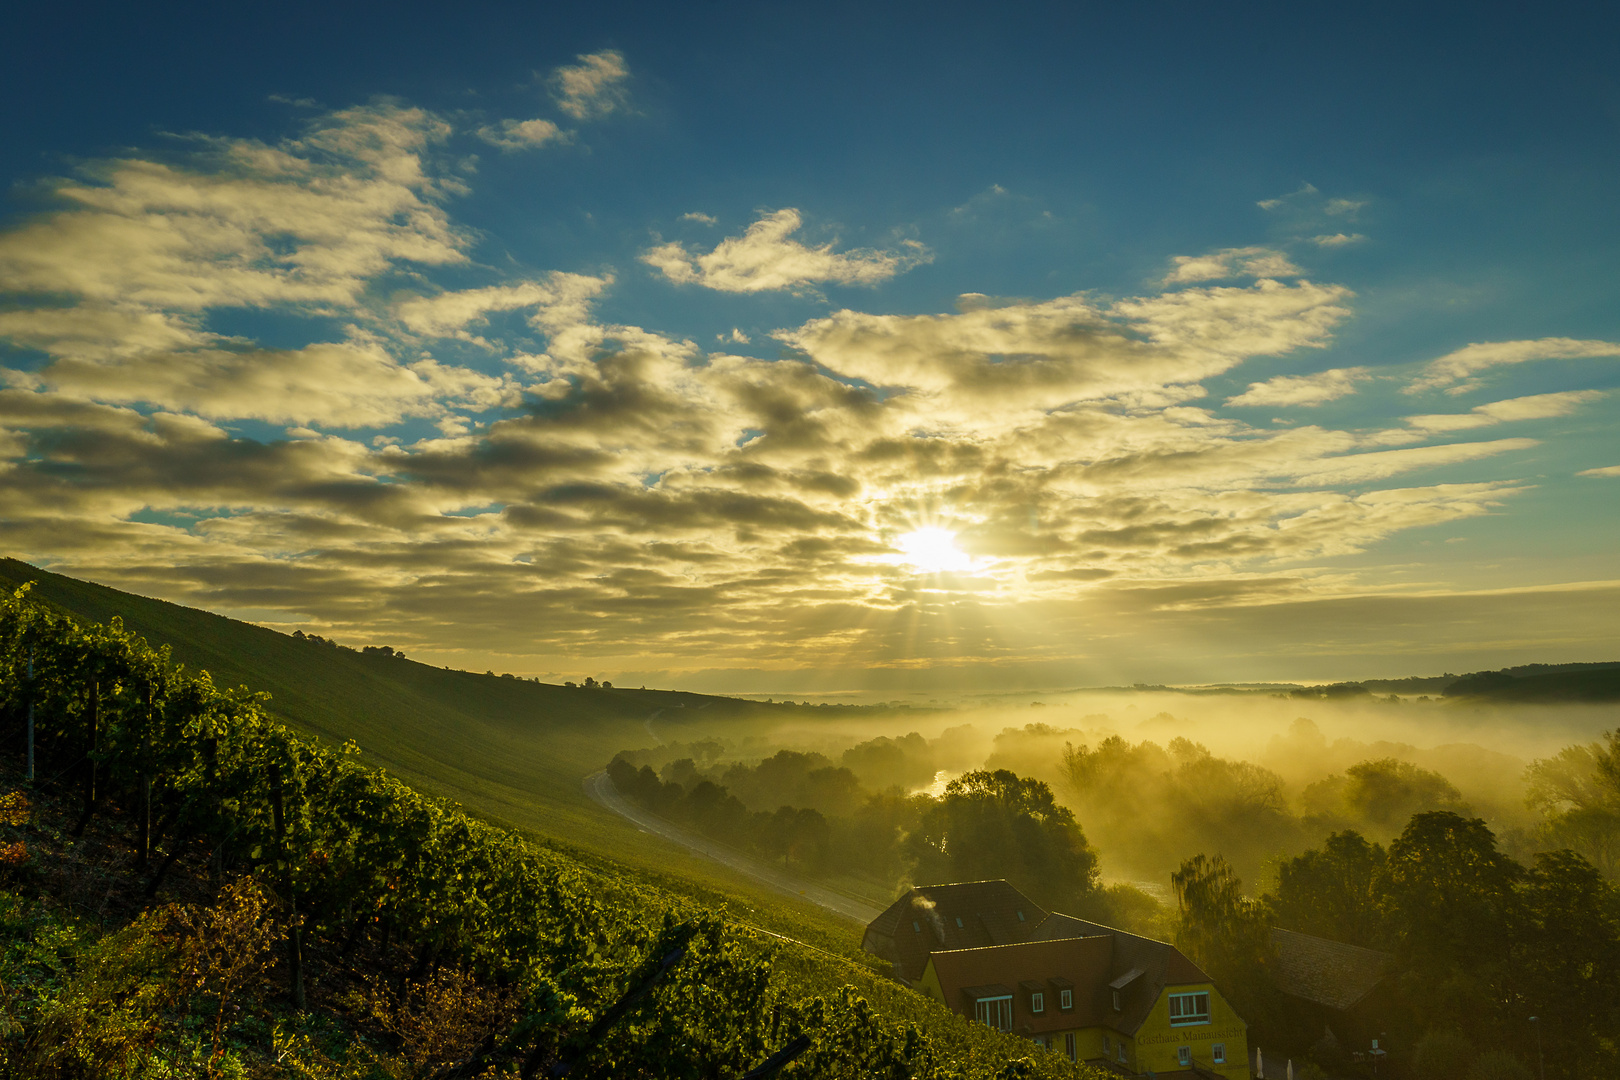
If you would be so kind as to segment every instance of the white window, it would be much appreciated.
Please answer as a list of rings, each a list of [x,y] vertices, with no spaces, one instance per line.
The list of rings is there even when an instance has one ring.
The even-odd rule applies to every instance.
[[[1071,1032],[1065,1035],[1065,1047],[1066,1053],[1071,1061],[1077,1061],[1077,1041],[1075,1033]]]
[[[1127,1062],[1127,1046],[1121,1041],[1117,1047],[1117,1061],[1123,1064]]]
[[[1108,1036],[1104,1034],[1102,1041],[1103,1052],[1105,1057],[1111,1055],[1113,1051],[1112,1039]]]
[[[1177,1051],[1178,1063],[1184,1067],[1190,1066],[1191,1062],[1191,1052],[1190,1047],[1179,1047]]]
[[[1032,992],[1030,1000],[1030,1009],[1033,1014],[1040,1014],[1044,1012],[1044,992]]]
[[[1169,994],[1169,1018],[1172,1026],[1180,1026],[1196,1024],[1206,1024],[1210,1022],[1209,992]]]
[[[1073,997],[1072,990],[1063,988],[1060,992],[1060,1010],[1070,1010],[1073,1006]]]
[[[1113,1009],[1116,1011],[1121,1011],[1121,995],[1119,990],[1115,989],[1112,993],[1112,999]]]
[[[1213,1063],[1218,1065],[1225,1064],[1226,1060],[1224,1043],[1217,1043],[1213,1045],[1211,1050]]]
[[[1012,1026],[1012,997],[1006,996],[979,999],[975,1003],[975,1017],[979,1022],[1005,1032],[1010,1031]]]

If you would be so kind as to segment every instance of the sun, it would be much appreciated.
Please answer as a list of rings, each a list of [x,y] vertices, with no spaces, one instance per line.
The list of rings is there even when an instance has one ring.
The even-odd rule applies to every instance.
[[[955,532],[937,527],[925,527],[898,537],[895,543],[903,554],[902,560],[925,574],[968,570],[972,564],[972,558],[955,546]]]

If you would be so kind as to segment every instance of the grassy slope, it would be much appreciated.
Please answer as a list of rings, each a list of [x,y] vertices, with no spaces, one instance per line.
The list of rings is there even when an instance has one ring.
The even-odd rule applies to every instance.
[[[693,738],[748,727],[796,709],[671,691],[576,689],[452,670],[316,644],[221,616],[50,573],[16,560],[0,558],[0,586],[11,588],[25,581],[35,582],[31,595],[90,623],[117,617],[151,643],[172,645],[174,658],[190,668],[207,670],[219,686],[244,685],[271,693],[270,710],[296,728],[334,741],[355,740],[368,759],[426,791],[456,800],[478,813],[577,850],[590,862],[625,862],[665,889],[731,905],[738,916],[847,955],[858,955],[859,930],[815,906],[778,895],[723,867],[647,834],[588,799],[580,779],[601,767],[620,749],[649,744],[646,719],[659,709],[658,730],[667,738]]]

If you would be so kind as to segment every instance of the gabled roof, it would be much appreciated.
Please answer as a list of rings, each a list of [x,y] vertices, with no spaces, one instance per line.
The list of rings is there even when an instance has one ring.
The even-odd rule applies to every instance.
[[[1207,974],[1170,944],[1063,915],[1049,915],[1036,930],[1035,940],[1011,945],[935,951],[924,968],[931,966],[949,1007],[971,1016],[972,1001],[988,986],[1014,987],[1013,1030],[1027,1035],[1086,1027],[1106,1027],[1134,1037],[1168,986],[1211,983]],[[1039,1015],[1030,1011],[1030,992],[1045,989],[1045,1009]],[[1073,1008],[1066,1012],[1058,1008],[1060,988],[1073,990]],[[1118,992],[1120,1008],[1114,1009],[1114,993]]]
[[[1024,1034],[1038,1034],[1084,1027],[1111,1026],[1115,1015],[1101,988],[1105,982],[1112,947],[1108,938],[1093,937],[1045,941],[934,952],[928,961],[950,1008],[972,1016],[972,1004],[990,986],[1013,994],[1013,1031]],[[1060,1009],[1057,980],[1071,981],[1074,986],[1073,1006],[1068,1012]],[[1045,991],[1044,1010],[1036,1015],[1030,1009],[1030,991]]]
[[[1276,956],[1272,980],[1283,993],[1338,1010],[1349,1009],[1366,997],[1392,970],[1396,958],[1391,954],[1273,927],[1270,938]]]
[[[867,927],[862,948],[892,962],[901,978],[913,983],[921,977],[931,952],[1027,942],[1048,913],[1004,880],[998,880],[922,886],[908,890]]]
[[[1210,976],[1171,944],[1054,912],[1034,931],[1036,941],[1102,937],[1110,942],[1109,966],[1097,992],[1107,998],[1109,1026],[1127,1034],[1136,1032],[1147,1018],[1165,988],[1179,985],[1212,983]],[[1121,1008],[1117,1013],[1112,1010],[1112,993],[1119,991]]]

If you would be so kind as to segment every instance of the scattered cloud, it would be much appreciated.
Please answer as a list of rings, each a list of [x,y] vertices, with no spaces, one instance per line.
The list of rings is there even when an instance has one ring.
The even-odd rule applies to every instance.
[[[1241,277],[1262,278],[1296,277],[1302,274],[1281,251],[1261,247],[1245,247],[1228,249],[1202,256],[1177,256],[1172,260],[1173,266],[1164,279],[1164,284],[1171,285]]]
[[[1600,467],[1583,470],[1577,473],[1576,475],[1588,477],[1600,477],[1604,478],[1613,477],[1620,477],[1620,465]]]
[[[712,226],[718,224],[718,219],[708,214],[693,211],[683,214],[679,220],[690,221]]]
[[[1228,405],[1250,407],[1315,406],[1347,396],[1355,392],[1357,383],[1371,377],[1367,367],[1353,367],[1324,371],[1316,374],[1303,376],[1278,376],[1264,382],[1251,383],[1247,391],[1227,400]]]
[[[1472,377],[1491,368],[1545,360],[1608,357],[1620,356],[1620,343],[1566,338],[1545,338],[1541,339],[1471,344],[1428,363],[1420,376],[1405,388],[1406,394],[1441,388],[1454,395],[1477,389],[1482,384]]]
[[[163,161],[133,152],[54,183],[54,205],[0,233],[0,336],[10,348],[0,375],[0,528],[6,550],[147,592],[214,606],[314,614],[327,634],[366,635],[386,617],[394,644],[453,663],[495,652],[683,671],[699,666],[900,665],[944,657],[971,664],[1074,659],[1073,641],[1141,620],[1295,619],[1361,590],[1353,571],[1313,561],[1368,551],[1395,533],[1490,515],[1525,488],[1509,478],[1535,438],[1477,439],[1472,429],[1569,415],[1601,393],[1580,390],[1497,401],[1456,416],[1419,416],[1374,433],[1309,424],[1258,428],[1207,403],[1203,382],[1257,360],[1325,348],[1352,313],[1349,288],[1305,280],[1279,250],[1249,246],[1175,260],[1166,281],[1135,296],[960,297],[954,309],[928,314],[843,308],[772,331],[783,353],[766,360],[725,351],[751,334],[714,324],[686,338],[607,317],[624,306],[611,268],[520,269],[453,216],[466,177],[446,155],[449,123],[427,111],[381,103],[319,115],[287,141],[201,140]],[[707,250],[665,243],[640,256],[669,280],[736,294],[880,283],[930,258],[920,244],[855,250],[802,241],[800,212],[785,208]],[[1620,355],[1620,345],[1554,339],[1469,347],[1424,369],[1447,386],[1495,365],[1546,356]],[[1254,381],[1230,406],[1310,406],[1347,396],[1372,375],[1360,367]],[[554,84],[578,120],[623,107],[623,58],[601,52]],[[917,582],[897,543],[922,529],[949,531],[974,568],[973,580]],[[509,122],[470,134],[535,146],[565,137],[545,122]],[[1464,471],[1467,482],[1433,483],[1435,468]]]
[[[1366,200],[1355,200],[1344,198],[1331,198],[1325,203],[1323,210],[1326,214],[1334,216],[1353,216],[1368,204]]]
[[[514,151],[532,149],[554,142],[562,144],[571,140],[570,134],[561,130],[555,123],[544,119],[534,119],[522,121],[507,119],[496,125],[478,128],[477,134],[479,138],[505,151]]]
[[[834,242],[812,247],[791,238],[803,226],[800,211],[790,208],[769,213],[748,227],[743,236],[726,238],[711,253],[693,254],[677,241],[660,245],[642,254],[640,260],[660,271],[667,279],[677,284],[695,284],[720,291],[741,293],[797,289],[827,283],[846,285],[874,285],[931,259],[928,249],[914,242],[904,242],[899,250],[858,249],[839,253]]]
[[[559,108],[577,120],[584,121],[596,119],[628,108],[628,90],[626,85],[630,72],[622,54],[613,49],[596,53],[579,55],[577,65],[556,67],[548,80]]]
[[[1341,232],[1339,233],[1318,235],[1312,238],[1312,242],[1321,247],[1328,248],[1344,247],[1364,242],[1367,237],[1358,233],[1348,234]]]
[[[1466,414],[1437,414],[1407,417],[1405,421],[1410,427],[1429,433],[1467,430],[1501,423],[1556,418],[1571,415],[1582,405],[1605,397],[1604,391],[1589,390],[1544,394],[1497,401],[1477,406]]]
[[[1288,195],[1258,201],[1256,205],[1262,209],[1270,211],[1279,209],[1287,205],[1289,201],[1317,195],[1320,191],[1313,185],[1307,182],[1293,192]]]

